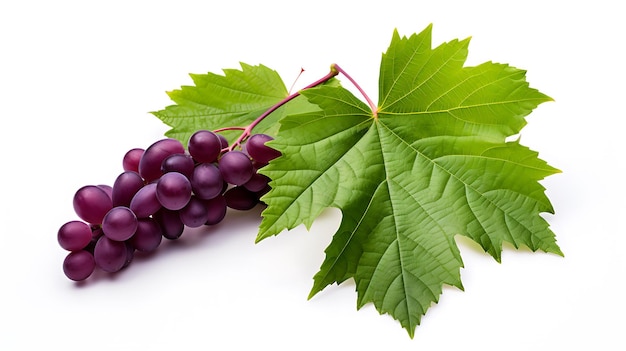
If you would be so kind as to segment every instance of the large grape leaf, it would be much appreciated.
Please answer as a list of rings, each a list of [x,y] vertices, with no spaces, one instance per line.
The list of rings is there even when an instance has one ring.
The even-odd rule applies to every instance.
[[[413,336],[417,325],[430,306],[438,301],[444,284],[461,288],[460,268],[464,265],[454,237],[462,234],[474,240],[499,262],[503,242],[562,255],[553,233],[540,213],[554,211],[539,180],[558,171],[539,158],[537,153],[515,141],[506,141],[510,136],[518,134],[525,124],[525,118],[536,106],[552,99],[530,87],[525,78],[525,72],[508,65],[489,62],[473,67],[464,67],[470,40],[455,40],[431,48],[431,26],[407,38],[394,33],[389,49],[383,54],[380,71],[378,108],[374,111],[345,88],[324,86],[303,91],[303,95],[320,107],[319,111],[288,116],[280,120],[281,128],[271,145],[284,153],[261,171],[272,179],[272,190],[262,199],[269,206],[264,210],[257,241],[303,224],[308,227],[325,208],[336,207],[342,211],[342,222],[325,252],[326,257],[314,279],[311,297],[329,285],[352,278],[356,281],[358,308],[370,302],[382,313],[390,314]]]
[[[201,129],[215,130],[220,128],[245,127],[270,108],[288,96],[288,92],[284,83],[277,72],[263,65],[252,65],[241,63],[241,69],[223,69],[223,75],[213,73],[201,74],[190,74],[193,84],[168,92],[169,96],[175,104],[168,106],[162,110],[151,113],[172,128],[166,132],[166,136],[180,140],[185,145],[192,133]],[[278,120],[288,113],[289,109],[296,111],[306,111],[318,108],[300,97],[298,97],[268,116],[255,127],[255,133],[261,133],[276,134],[279,125]],[[242,133],[239,129],[221,133],[231,142]]]

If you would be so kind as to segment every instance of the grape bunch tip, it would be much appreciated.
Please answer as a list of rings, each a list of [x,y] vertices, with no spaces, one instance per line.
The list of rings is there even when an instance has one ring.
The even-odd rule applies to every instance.
[[[73,199],[73,208],[79,218],[64,223],[58,230],[57,237],[60,247],[69,252],[63,262],[63,272],[72,281],[82,281],[88,278],[98,269],[110,273],[118,272],[130,264],[136,252],[151,253],[159,247],[163,239],[176,240],[183,234],[185,227],[194,228],[218,224],[225,218],[228,208],[236,210],[249,210],[261,203],[260,199],[269,189],[269,178],[257,171],[282,154],[264,143],[274,138],[265,134],[253,134],[239,146],[241,150],[229,148],[228,141],[219,133],[208,130],[198,130],[189,138],[186,147],[179,140],[167,138],[156,141],[146,149],[134,148],[125,153],[122,160],[122,171],[112,185],[86,185],[77,190]]]

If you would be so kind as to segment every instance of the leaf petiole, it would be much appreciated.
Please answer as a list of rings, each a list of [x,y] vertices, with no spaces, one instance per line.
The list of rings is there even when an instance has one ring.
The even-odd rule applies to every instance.
[[[231,127],[226,127],[213,130],[213,132],[218,133],[225,131],[234,130],[245,130],[246,127],[240,127],[235,126]]]
[[[374,116],[375,117],[377,116],[378,108],[376,105],[370,98],[367,94],[355,80],[344,70],[338,65],[337,64],[333,64],[331,69],[333,69],[344,75],[358,90],[362,95],[368,104],[371,109]]]

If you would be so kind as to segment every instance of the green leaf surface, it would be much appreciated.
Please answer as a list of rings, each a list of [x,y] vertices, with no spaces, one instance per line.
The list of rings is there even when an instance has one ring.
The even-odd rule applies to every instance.
[[[152,113],[158,118],[172,128],[166,132],[166,136],[180,140],[185,145],[192,133],[201,129],[215,130],[220,128],[246,126],[268,109],[286,97],[288,93],[284,84],[277,72],[263,65],[253,66],[241,62],[241,70],[227,69],[223,70],[224,76],[213,73],[190,75],[194,84],[190,86],[185,86],[167,93],[175,104]],[[275,134],[279,125],[277,121],[283,116],[284,108],[267,117],[255,128],[255,132]],[[228,131],[223,133],[229,141],[233,141],[242,132],[238,131]],[[300,101],[299,104],[306,104],[306,101]]]
[[[325,252],[326,256],[314,280],[310,298],[329,285],[353,278],[356,283],[359,307],[372,302],[379,312],[389,314],[399,321],[412,338],[421,318],[441,294],[443,284],[462,288],[459,269],[464,266],[454,236],[465,235],[475,241],[499,262],[503,243],[562,255],[548,224],[540,215],[545,212],[552,213],[553,209],[539,181],[559,171],[540,159],[535,151],[507,138],[520,132],[526,122],[525,117],[540,104],[552,99],[527,85],[524,71],[507,65],[489,62],[473,67],[464,67],[470,40],[454,40],[432,48],[430,27],[407,38],[394,33],[389,49],[383,54],[380,71],[378,109],[374,110],[341,86],[323,86],[306,90],[301,93],[320,110],[286,116],[280,120],[281,128],[270,145],[284,154],[261,170],[272,179],[272,190],[262,198],[266,205],[257,240],[262,240],[302,224],[308,227],[325,208],[334,207],[342,210],[342,222]]]

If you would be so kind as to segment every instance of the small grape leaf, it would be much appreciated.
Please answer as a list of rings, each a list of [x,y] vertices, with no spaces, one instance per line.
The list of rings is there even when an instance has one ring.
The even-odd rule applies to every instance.
[[[505,64],[487,62],[477,66],[464,67],[470,40],[453,40],[431,49],[431,30],[430,26],[418,34],[401,38],[395,30],[388,50],[382,57],[379,82],[379,104],[375,111],[343,87],[322,86],[301,92],[321,110],[284,117],[275,140],[269,143],[284,154],[260,170],[272,179],[270,192],[262,199],[267,204],[256,240],[261,240],[303,224],[308,228],[325,208],[334,207],[342,210],[342,221],[325,252],[326,256],[314,280],[310,298],[328,285],[352,278],[356,281],[358,309],[371,301],[380,313],[391,314],[413,337],[417,325],[430,306],[438,301],[444,284],[463,289],[459,273],[463,263],[454,238],[458,234],[471,238],[499,262],[503,242],[562,255],[548,224],[539,214],[554,212],[540,180],[559,171],[538,158],[537,153],[515,141],[506,141],[510,136],[518,134],[526,122],[525,117],[540,104],[552,99],[527,84],[524,71]]]
[[[224,75],[215,74],[210,72],[206,74],[189,74],[194,84],[190,86],[183,86],[179,89],[168,92],[169,97],[176,103],[162,110],[151,113],[172,128],[165,133],[166,136],[180,140],[185,145],[193,132],[202,129],[215,130],[220,128],[235,127],[244,127],[248,125],[268,109],[286,97],[288,93],[284,83],[277,72],[263,65],[253,66],[241,62],[241,70],[233,69],[223,69]],[[298,97],[265,118],[255,129],[255,133],[267,133],[271,135],[275,135],[279,126],[278,122],[291,108],[295,111],[306,111],[317,108],[302,97]],[[231,142],[236,139],[242,132],[237,130],[231,130],[221,133]]]

